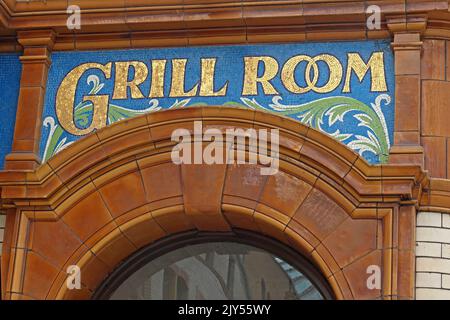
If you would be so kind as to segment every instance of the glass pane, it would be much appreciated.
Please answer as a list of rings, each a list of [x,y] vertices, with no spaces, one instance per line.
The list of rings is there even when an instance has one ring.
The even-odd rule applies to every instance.
[[[230,242],[214,242],[187,246],[168,253],[146,264],[122,283],[118,289],[112,294],[111,299],[135,299],[139,300],[162,299],[217,299],[221,300],[246,299],[258,300],[263,299],[286,299],[319,300],[324,298],[310,280],[301,272],[288,263],[268,252],[252,246]]]

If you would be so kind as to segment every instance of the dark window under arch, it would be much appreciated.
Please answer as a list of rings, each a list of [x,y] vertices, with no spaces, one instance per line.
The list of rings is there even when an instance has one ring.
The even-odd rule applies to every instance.
[[[175,300],[198,299],[233,300],[286,300],[319,300],[332,298],[328,285],[321,275],[305,258],[286,246],[272,239],[244,231],[231,234],[186,234],[168,238],[143,249],[136,253],[117,268],[100,287],[93,297],[97,299],[154,300],[166,299]]]

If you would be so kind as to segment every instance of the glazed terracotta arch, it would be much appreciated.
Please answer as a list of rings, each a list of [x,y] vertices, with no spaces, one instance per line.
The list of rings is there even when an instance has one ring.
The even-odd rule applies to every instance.
[[[127,258],[141,248],[175,234],[190,231],[231,233],[235,230],[247,230],[275,239],[300,253],[313,263],[326,279],[337,299],[410,299],[414,297],[414,234],[416,206],[426,177],[418,166],[371,166],[355,153],[330,137],[295,121],[275,115],[252,110],[211,106],[179,109],[152,113],[114,124],[84,138],[70,146],[32,172],[6,171],[0,174],[2,206],[8,210],[5,243],[6,250],[2,257],[2,279],[3,297],[7,299],[89,299],[105,278]],[[261,176],[257,165],[177,165],[172,162],[170,154],[175,143],[170,140],[173,130],[181,127],[193,131],[194,121],[202,121],[203,129],[214,128],[224,131],[228,128],[280,128],[280,171],[274,176]],[[82,290],[66,290],[67,269],[68,265],[78,265],[82,272]],[[366,283],[368,266],[380,266],[382,278],[380,289],[369,289]]]

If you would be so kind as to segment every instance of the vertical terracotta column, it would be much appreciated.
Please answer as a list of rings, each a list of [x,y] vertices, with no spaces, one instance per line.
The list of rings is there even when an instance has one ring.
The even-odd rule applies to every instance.
[[[421,74],[421,52],[422,48],[421,35],[426,26],[426,21],[424,17],[392,17],[387,19],[388,26],[393,35],[394,40],[392,46],[394,51],[395,61],[395,118],[394,139],[390,153],[390,163],[397,164],[407,164],[424,165],[424,157],[423,148],[420,142],[420,112],[421,90],[420,82]]]
[[[50,56],[54,43],[55,35],[52,30],[33,30],[31,31],[23,31],[18,33],[18,40],[24,49],[23,54],[20,58],[22,65],[22,71],[15,127],[12,148],[12,152],[5,158],[5,170],[33,170],[40,164],[39,152],[39,148],[42,120],[42,115],[48,71],[51,62]]]
[[[415,295],[415,252],[416,242],[415,238],[416,228],[416,208],[412,205],[406,205],[404,206],[400,206],[396,219],[397,231],[397,243],[396,254],[397,252],[396,266],[398,271],[397,278],[397,290],[396,294],[398,299],[414,299]]]

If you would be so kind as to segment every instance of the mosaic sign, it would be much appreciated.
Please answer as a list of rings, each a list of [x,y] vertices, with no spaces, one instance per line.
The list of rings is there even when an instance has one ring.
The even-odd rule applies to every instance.
[[[42,130],[41,155],[45,161],[83,136],[118,121],[152,111],[201,105],[220,105],[232,107],[242,107],[271,112],[290,117],[329,134],[362,155],[371,163],[383,163],[387,161],[393,133],[394,111],[394,83],[393,58],[389,41],[365,41],[361,42],[345,42],[227,46],[81,52],[59,52],[53,54],[47,89]]]
[[[19,58],[19,53],[2,53],[0,56],[0,86],[3,90],[0,90],[0,115],[1,113],[0,122],[0,167],[3,168],[5,156],[11,152],[13,139],[17,105],[19,93],[21,72],[22,67]]]

